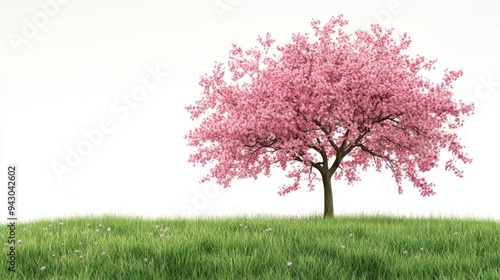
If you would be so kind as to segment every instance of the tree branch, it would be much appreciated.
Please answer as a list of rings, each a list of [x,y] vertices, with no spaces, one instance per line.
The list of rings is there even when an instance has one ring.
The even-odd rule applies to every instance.
[[[341,150],[339,148],[330,137],[331,132],[326,129],[321,123],[322,122],[316,121],[318,120],[313,120],[313,123],[315,123],[327,137],[328,140],[330,144],[338,154],[339,151]]]
[[[346,143],[350,132],[349,128],[344,135],[344,139],[341,145],[340,150],[344,150],[345,146]]]

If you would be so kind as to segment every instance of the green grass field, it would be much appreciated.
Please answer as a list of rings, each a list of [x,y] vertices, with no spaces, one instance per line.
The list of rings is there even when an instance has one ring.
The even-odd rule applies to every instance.
[[[284,218],[258,217],[220,218],[190,220],[186,219],[159,219],[153,220],[108,216],[104,217],[85,217],[40,221],[17,224],[16,236],[17,271],[8,272],[7,253],[11,250],[7,244],[3,245],[0,279],[500,279],[500,223],[495,221],[458,219],[377,217],[337,217],[332,220],[324,220],[320,217]],[[9,233],[8,227],[4,226],[1,233],[6,243]]]

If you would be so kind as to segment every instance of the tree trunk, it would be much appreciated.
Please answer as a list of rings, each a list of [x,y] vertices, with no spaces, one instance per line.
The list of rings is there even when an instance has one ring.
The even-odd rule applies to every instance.
[[[328,174],[330,173],[328,172],[323,173],[322,171],[322,175],[324,190],[324,218],[333,218],[334,216],[333,203],[333,197],[331,180],[332,174]]]

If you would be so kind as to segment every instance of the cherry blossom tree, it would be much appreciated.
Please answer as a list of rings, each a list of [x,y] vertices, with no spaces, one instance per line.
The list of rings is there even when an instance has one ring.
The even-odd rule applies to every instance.
[[[423,174],[438,165],[440,153],[445,149],[450,158],[444,167],[462,178],[462,171],[457,168],[457,161],[470,164],[471,160],[464,151],[455,130],[463,125],[463,118],[473,113],[473,105],[453,99],[453,82],[462,75],[462,70],[445,70],[441,82],[433,82],[421,72],[435,70],[436,60],[429,60],[420,55],[412,56],[406,53],[411,41],[406,33],[396,38],[392,31],[375,24],[368,30],[359,30],[351,34],[344,33],[342,29],[348,22],[338,15],[322,26],[318,19],[311,22],[314,34],[293,34],[291,42],[277,47],[269,32],[265,38],[258,37],[259,46],[245,50],[233,43],[227,65],[217,62],[212,73],[202,76],[199,83],[203,89],[203,97],[193,105],[187,107],[192,120],[198,120],[199,125],[187,134],[188,145],[196,148],[189,158],[191,163],[211,166],[210,172],[201,182],[212,179],[227,188],[234,179],[257,178],[260,173],[269,177],[274,166],[285,170],[291,182],[283,186],[278,193],[284,195],[299,188],[302,181],[306,183],[310,191],[314,190],[314,180],[322,181],[324,196],[324,218],[333,217],[332,177],[336,180],[345,179],[350,184],[360,179],[359,172],[371,167],[378,171],[387,169],[391,171],[401,194],[403,181],[410,181],[424,197],[435,194],[434,185],[426,180]]]

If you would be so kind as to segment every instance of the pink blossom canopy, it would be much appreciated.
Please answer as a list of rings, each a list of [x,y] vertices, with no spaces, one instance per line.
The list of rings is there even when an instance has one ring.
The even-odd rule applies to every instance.
[[[203,87],[203,98],[187,108],[192,120],[200,119],[200,124],[187,135],[189,145],[197,149],[189,158],[191,163],[211,164],[210,174],[201,181],[213,179],[227,188],[232,180],[240,178],[257,178],[258,174],[270,175],[272,165],[285,169],[292,182],[282,187],[278,194],[282,195],[298,189],[303,178],[310,190],[314,190],[315,168],[319,170],[333,170],[335,179],[345,179],[350,183],[359,180],[359,172],[372,166],[378,171],[387,168],[391,170],[401,192],[402,180],[409,180],[420,190],[422,196],[434,194],[433,185],[424,179],[423,173],[437,166],[440,153],[445,148],[452,157],[444,166],[461,178],[462,172],[456,167],[456,159],[468,164],[472,160],[464,153],[455,130],[463,125],[463,116],[472,114],[474,107],[453,99],[452,83],[463,74],[461,70],[446,70],[440,83],[435,83],[418,71],[434,69],[435,60],[429,60],[419,55],[412,57],[405,53],[411,41],[405,33],[396,39],[391,30],[386,30],[377,25],[372,25],[370,30],[358,30],[352,35],[344,33],[341,28],[348,22],[338,15],[322,26],[319,20],[312,20],[313,34],[293,34],[291,42],[279,47],[268,33],[265,39],[258,37],[259,47],[246,50],[233,44],[227,65],[218,62],[211,74],[202,76],[199,84]]]

